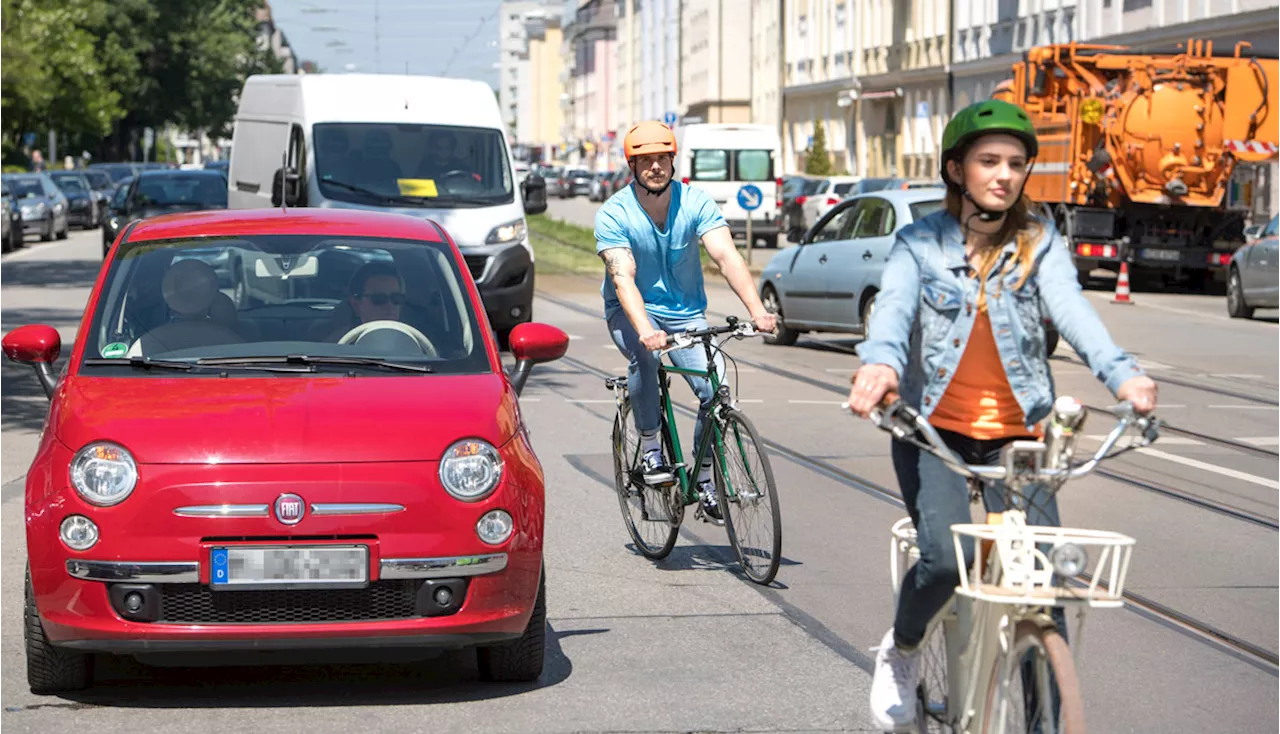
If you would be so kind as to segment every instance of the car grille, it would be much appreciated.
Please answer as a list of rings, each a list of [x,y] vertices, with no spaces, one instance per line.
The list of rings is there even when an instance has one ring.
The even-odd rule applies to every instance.
[[[415,580],[376,581],[362,589],[243,590],[213,591],[207,586],[195,584],[176,584],[163,586],[160,622],[192,624],[268,624],[344,622],[406,619],[420,616],[415,611],[415,600],[422,581]]]
[[[484,272],[488,260],[488,256],[482,255],[466,255],[465,260],[468,268],[474,280],[479,282]]]

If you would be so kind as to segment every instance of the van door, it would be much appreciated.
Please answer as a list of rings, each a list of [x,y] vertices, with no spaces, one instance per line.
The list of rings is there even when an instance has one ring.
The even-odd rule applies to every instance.
[[[228,206],[232,209],[266,208],[271,206],[272,183],[275,171],[280,168],[289,142],[290,126],[282,121],[239,119],[236,123],[233,139],[233,150],[228,179]]]

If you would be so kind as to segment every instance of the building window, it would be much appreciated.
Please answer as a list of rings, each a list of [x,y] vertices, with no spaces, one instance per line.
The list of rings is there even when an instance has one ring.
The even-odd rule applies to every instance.
[[[798,36],[803,37],[807,34],[807,15],[802,15],[798,17],[797,26],[797,32]]]
[[[845,22],[846,5],[842,3],[835,6],[835,24],[838,29],[843,29]]]

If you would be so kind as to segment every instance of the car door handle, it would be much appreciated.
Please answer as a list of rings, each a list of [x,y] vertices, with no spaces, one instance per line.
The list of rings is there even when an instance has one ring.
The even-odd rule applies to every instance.
[[[870,260],[873,256],[871,250],[866,250],[862,255],[862,260]]]
[[[828,258],[826,254],[822,254],[819,259],[819,263],[824,264],[826,263]]]

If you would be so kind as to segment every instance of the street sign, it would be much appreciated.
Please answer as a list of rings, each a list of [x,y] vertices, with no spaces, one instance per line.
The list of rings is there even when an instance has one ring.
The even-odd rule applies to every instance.
[[[751,212],[759,208],[763,202],[763,195],[759,187],[752,184],[745,184],[737,192],[737,203],[746,213],[746,232],[747,264],[751,263],[754,244],[752,233],[752,219]]]
[[[663,121],[667,126],[672,127],[676,124],[677,120],[677,116],[674,112],[668,111],[663,115]]]

